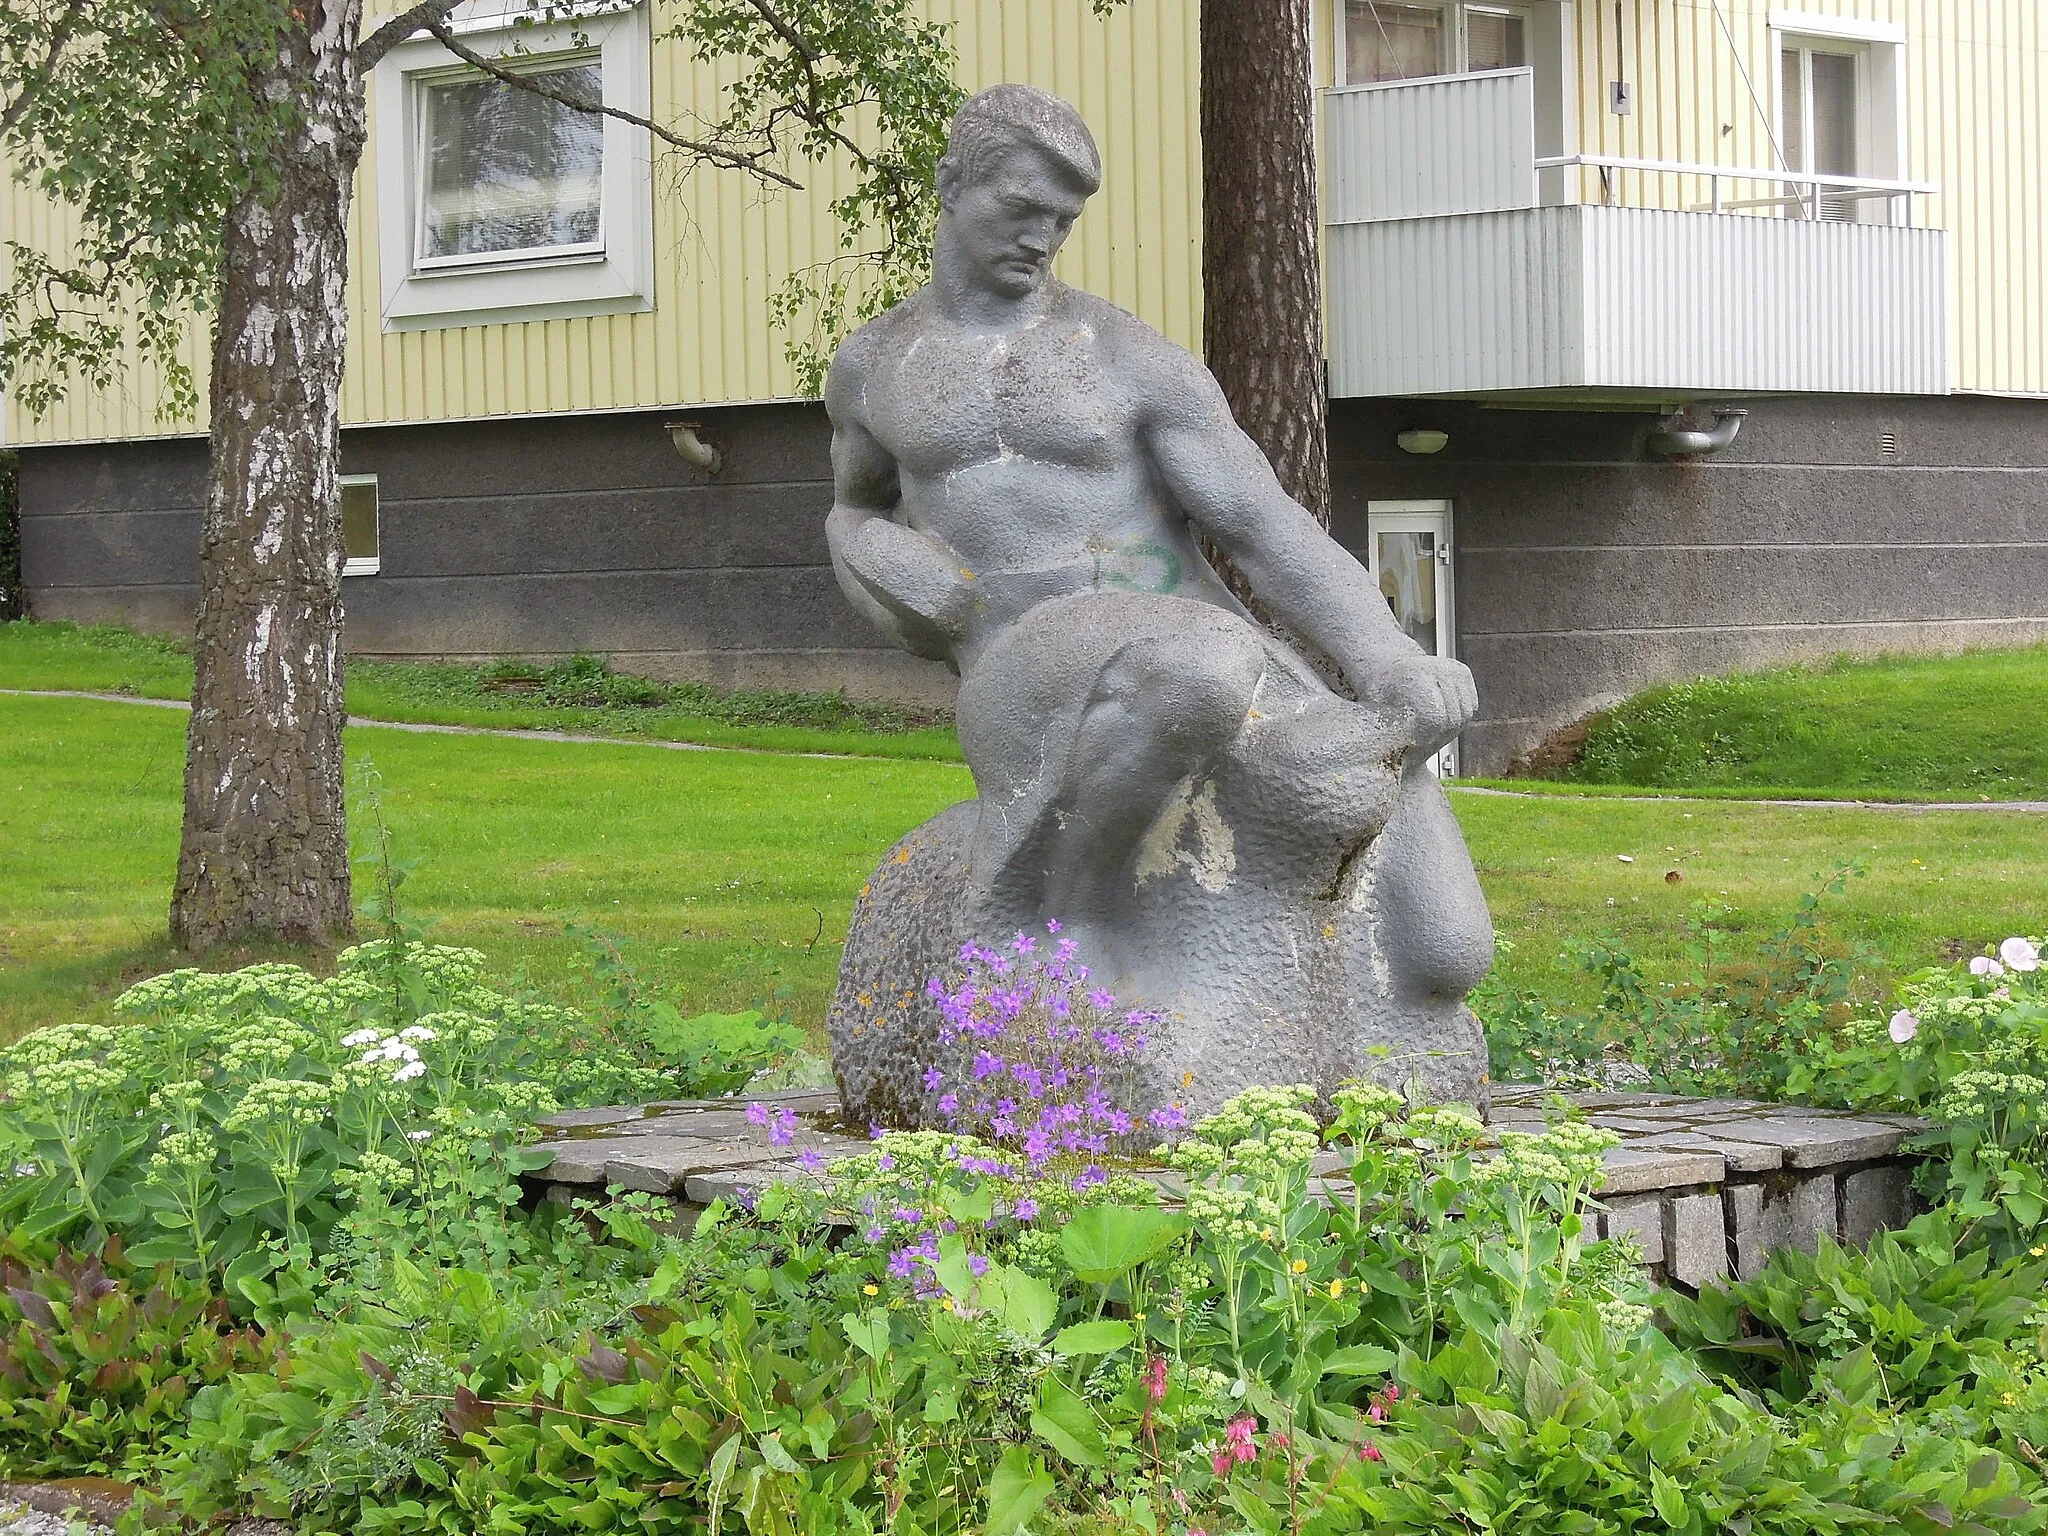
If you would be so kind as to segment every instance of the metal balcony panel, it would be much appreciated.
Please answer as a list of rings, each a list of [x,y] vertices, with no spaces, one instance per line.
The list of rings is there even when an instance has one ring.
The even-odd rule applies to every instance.
[[[1332,224],[1527,207],[1536,204],[1533,74],[1524,69],[1335,90],[1326,96],[1327,218]]]
[[[1949,390],[1945,232],[1898,227],[1600,206],[1565,206],[1334,226],[1328,232],[1331,393],[1335,396],[1535,394],[1681,399],[1713,394],[1827,393],[1940,394]]]

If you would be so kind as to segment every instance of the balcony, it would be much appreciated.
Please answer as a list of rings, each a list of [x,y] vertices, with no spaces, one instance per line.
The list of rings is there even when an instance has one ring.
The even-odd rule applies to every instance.
[[[1940,394],[1949,391],[1946,232],[1911,227],[1914,200],[1938,190],[1930,184],[1587,155],[1538,157],[1533,75],[1526,69],[1336,90],[1327,95],[1326,190],[1330,389],[1333,396],[1470,396],[1561,403],[1668,404],[1705,396],[1805,393]]]

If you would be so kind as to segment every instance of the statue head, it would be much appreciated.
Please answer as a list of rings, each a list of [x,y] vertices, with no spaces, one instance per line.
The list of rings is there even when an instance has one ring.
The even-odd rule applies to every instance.
[[[1101,184],[1101,163],[1092,136],[1080,115],[1062,99],[1031,86],[1003,83],[972,96],[957,112],[936,174],[941,210],[940,260],[964,266],[960,275],[990,291],[1022,298],[1040,285],[1086,200]]]

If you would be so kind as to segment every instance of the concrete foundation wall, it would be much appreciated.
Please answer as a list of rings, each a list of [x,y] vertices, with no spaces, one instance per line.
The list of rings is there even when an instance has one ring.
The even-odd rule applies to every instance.
[[[1336,402],[1330,429],[1336,534],[1362,553],[1370,500],[1450,499],[1458,649],[1478,678],[1482,715],[1461,743],[1464,772],[1495,773],[1557,728],[1648,684],[1801,658],[2023,644],[2048,638],[2048,402],[1972,398],[1912,399],[1805,397],[1751,402],[1747,424],[1729,449],[1694,462],[1657,461],[1643,449],[1657,418],[1637,413],[1529,411],[1450,402]],[[1423,459],[1400,451],[1394,437],[1411,426],[1448,432],[1443,453]]]
[[[1483,713],[1463,740],[1465,772],[1496,772],[1559,726],[1651,682],[1844,652],[1956,650],[2048,639],[2048,402],[1966,398],[1896,400],[1812,397],[1758,402],[1733,446],[1697,463],[1658,462],[1642,446],[1656,419],[1633,412],[1521,410],[1442,402],[1337,402],[1331,432],[1336,534],[1362,553],[1371,499],[1451,500],[1458,646],[1478,677]],[[717,477],[690,468],[663,431],[673,412],[357,430],[345,435],[343,470],[379,476],[382,573],[345,581],[348,650],[383,659],[606,653],[624,670],[732,687],[832,688],[929,704],[951,700],[951,674],[885,647],[846,605],[829,568],[822,527],[830,500],[827,426],[818,406],[758,406],[688,412],[727,460]],[[24,582],[35,615],[187,634],[196,603],[198,531],[207,465],[202,441],[26,448],[20,455]],[[1449,447],[1430,459],[1400,452],[1394,436],[1409,426],[1448,431]]]
[[[820,408],[771,406],[687,412],[725,458],[719,475],[702,474],[678,456],[663,426],[676,412],[355,430],[343,434],[343,472],[378,475],[381,572],[343,581],[349,653],[381,659],[457,659],[604,652],[623,670],[726,687],[832,689],[922,703],[949,703],[955,682],[946,669],[889,648],[845,603],[829,566],[823,524],[831,499],[827,425]],[[199,531],[207,468],[206,444],[190,440],[30,449],[23,457],[25,583],[37,618],[120,623],[169,634],[189,634],[197,601]]]

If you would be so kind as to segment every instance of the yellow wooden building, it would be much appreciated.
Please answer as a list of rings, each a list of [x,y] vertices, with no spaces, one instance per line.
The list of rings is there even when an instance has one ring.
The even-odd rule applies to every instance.
[[[1462,745],[1467,770],[1497,768],[1591,706],[1650,680],[1791,656],[2021,642],[2048,632],[2048,286],[2042,268],[2048,189],[2048,5],[2004,0],[1316,0],[1335,531],[1372,565],[1410,632],[1474,665],[1484,710]],[[488,81],[425,38],[396,50],[371,77],[372,136],[355,195],[344,438],[351,648],[379,656],[609,653],[623,666],[714,681],[944,695],[943,672],[880,648],[838,597],[821,541],[829,490],[822,411],[799,395],[768,301],[789,274],[836,255],[830,167],[790,194],[703,169],[682,177],[632,127],[581,118]],[[1025,79],[1072,99],[1096,130],[1106,181],[1059,262],[1064,280],[1103,293],[1190,347],[1201,335],[1196,0],[1133,0],[1104,19],[1084,0],[929,0],[951,27],[963,86]],[[41,420],[7,409],[4,440],[22,451],[24,574],[35,613],[184,629],[193,610],[204,425],[158,419],[149,376],[137,368],[114,391],[77,393]],[[662,0],[603,5],[572,37],[520,35],[521,68],[573,71],[608,101],[671,122],[715,98],[719,73],[661,44]],[[0,233],[61,244],[63,214],[10,185]],[[508,48],[517,0],[470,0],[461,23],[476,48]],[[716,450],[715,471],[677,451]]]

